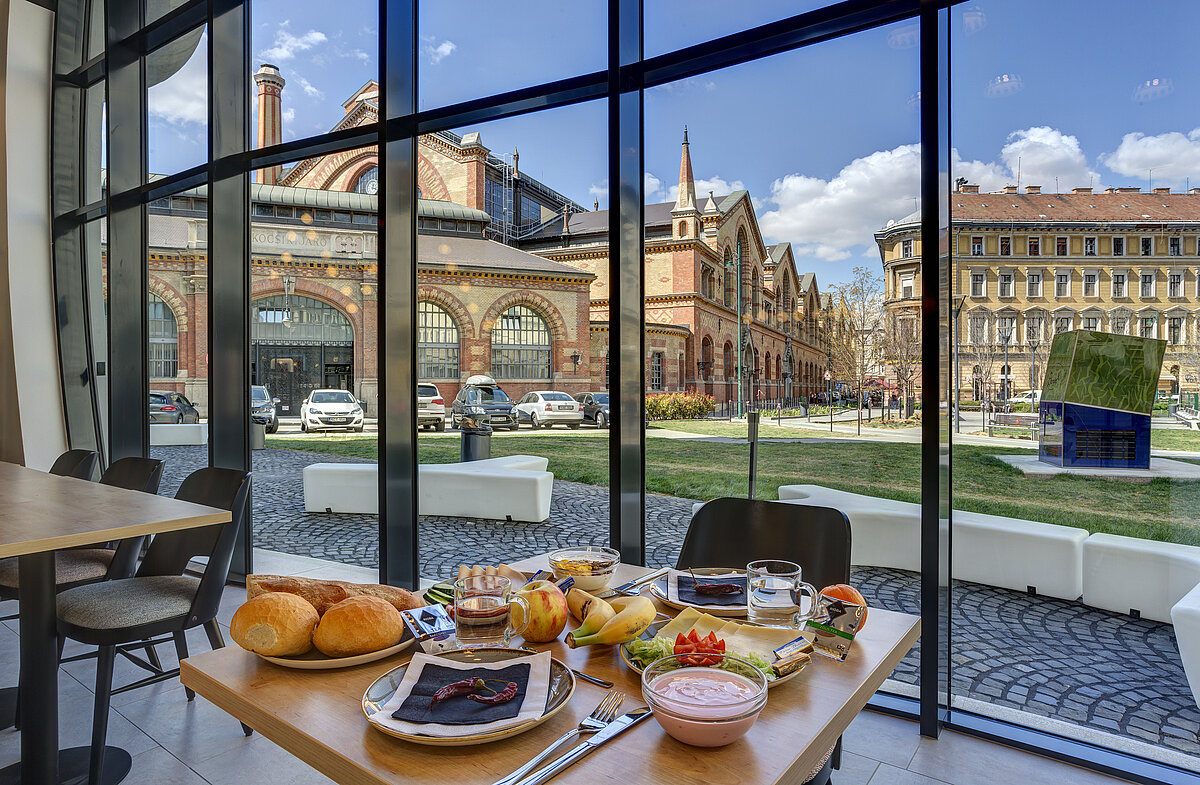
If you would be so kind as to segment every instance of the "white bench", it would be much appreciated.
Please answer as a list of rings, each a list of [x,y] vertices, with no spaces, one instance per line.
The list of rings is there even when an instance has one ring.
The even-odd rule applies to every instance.
[[[1200,584],[1182,597],[1171,609],[1170,616],[1174,629],[1181,660],[1194,698],[1200,695]]]
[[[553,485],[553,474],[547,471],[548,461],[544,456],[514,455],[464,463],[422,465],[418,467],[418,514],[425,515],[539,522],[548,519]],[[378,464],[320,463],[304,467],[303,474],[305,509],[310,512],[378,513]]]
[[[954,510],[952,574],[956,579],[1025,592],[1032,587],[1037,594],[1075,601],[1083,592],[1083,545],[1089,534],[1085,529],[964,511]],[[852,565],[888,567],[920,572],[920,505],[810,485],[780,486],[780,501],[832,507],[844,511],[852,525]]]
[[[1200,583],[1200,547],[1107,534],[1093,534],[1084,544],[1083,566],[1084,570],[1083,600],[1086,605],[1125,614],[1136,611],[1142,618],[1171,623],[1173,608]]]
[[[189,446],[204,445],[208,443],[208,423],[197,423],[195,424],[150,424],[150,446]]]

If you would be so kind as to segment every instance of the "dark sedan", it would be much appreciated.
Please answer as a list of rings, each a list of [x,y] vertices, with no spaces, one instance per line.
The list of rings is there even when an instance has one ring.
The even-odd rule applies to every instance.
[[[166,424],[199,423],[199,413],[195,405],[182,395],[178,393],[165,391],[151,391],[149,395],[149,423],[154,424]]]
[[[607,428],[610,421],[609,402],[609,394],[605,392],[589,393],[578,393],[574,397],[581,405],[583,413],[583,421],[594,423],[597,428]]]

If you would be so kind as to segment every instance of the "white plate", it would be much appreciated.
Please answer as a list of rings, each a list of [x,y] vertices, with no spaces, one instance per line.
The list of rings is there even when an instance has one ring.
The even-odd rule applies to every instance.
[[[651,584],[650,590],[651,594],[665,605],[680,610],[690,607],[717,617],[745,617],[749,611],[746,605],[703,605],[675,602],[668,598],[668,577],[665,576]],[[725,568],[696,568],[690,571],[675,571],[683,573],[694,572],[697,576],[710,575],[745,575],[745,569]]]
[[[258,655],[269,662],[288,668],[308,670],[321,670],[345,668],[374,662],[400,653],[413,644],[415,640],[406,628],[404,638],[394,646],[373,652],[349,657],[337,658],[328,657],[314,648],[305,654],[294,657],[277,657]]]
[[[432,746],[466,746],[506,739],[536,727],[552,717],[568,703],[576,688],[576,680],[571,669],[552,656],[550,668],[550,687],[544,712],[541,717],[509,728],[485,733],[468,733],[453,737],[439,737],[405,733],[368,722],[372,727],[388,735],[414,743]],[[368,687],[362,699],[363,716],[369,717],[378,711],[394,694],[402,682],[408,663],[404,663],[383,675]],[[476,648],[452,650],[436,655],[459,662],[496,662],[537,653],[528,649],[485,648]]]

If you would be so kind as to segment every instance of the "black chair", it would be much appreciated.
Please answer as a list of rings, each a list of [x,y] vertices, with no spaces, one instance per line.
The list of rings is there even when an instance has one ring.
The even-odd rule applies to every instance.
[[[91,480],[100,457],[96,451],[80,449],[74,449],[65,452],[57,458],[49,471],[50,474],[77,478],[78,479]]]
[[[848,583],[850,578],[851,526],[845,514],[833,508],[734,498],[720,498],[707,502],[695,514],[687,531],[676,566],[679,570],[698,567],[740,567],[758,559],[782,559],[800,564],[803,579],[818,589],[837,583]],[[815,785],[827,785],[833,769],[839,769],[842,743],[840,736],[831,753],[806,782]]]
[[[134,577],[101,582],[69,589],[57,595],[59,645],[66,638],[98,646],[95,699],[89,783],[99,783],[103,765],[110,697],[129,690],[178,677],[179,670],[163,671],[133,657],[129,651],[147,648],[147,639],[168,634],[172,637],[149,642],[154,645],[173,639],[180,661],[188,656],[185,631],[203,625],[213,649],[225,646],[216,617],[235,545],[245,520],[249,501],[250,474],[223,468],[203,468],[187,476],[174,498],[232,511],[231,522],[156,535]],[[154,675],[113,690],[112,679],[115,657],[118,651]],[[207,565],[201,578],[184,574],[191,558],[208,557]],[[190,688],[187,692],[189,702],[195,697]],[[243,723],[247,736],[252,731]]]

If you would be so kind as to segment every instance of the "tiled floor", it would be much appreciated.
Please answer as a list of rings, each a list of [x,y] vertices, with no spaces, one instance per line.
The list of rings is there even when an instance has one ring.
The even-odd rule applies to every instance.
[[[272,785],[306,785],[332,782],[258,734],[246,739],[237,721],[201,698],[187,704],[182,686],[167,682],[114,697],[108,740],[133,754],[133,769],[125,782],[131,785],[191,785],[241,783]],[[1025,785],[1096,785],[1123,781],[949,731],[936,741],[921,738],[913,722],[864,711],[846,731],[842,770],[833,776],[835,785],[989,785],[1019,781]],[[60,741],[63,747],[89,744],[94,673],[92,660],[66,665],[60,673]],[[374,570],[259,550],[255,558],[258,571],[355,580],[374,580]],[[0,625],[0,658],[11,663],[17,660],[16,622]],[[0,733],[0,767],[19,760],[19,733],[11,729]],[[224,627],[245,595],[232,587],[226,591],[219,620]],[[131,664],[118,662],[115,684],[131,680],[142,673]],[[209,644],[199,629],[188,636],[191,649],[204,652]],[[15,684],[18,674],[10,667],[5,684]],[[161,646],[164,666],[175,659]],[[76,645],[67,647],[66,656],[84,650]],[[575,782],[569,772],[558,781]]]

